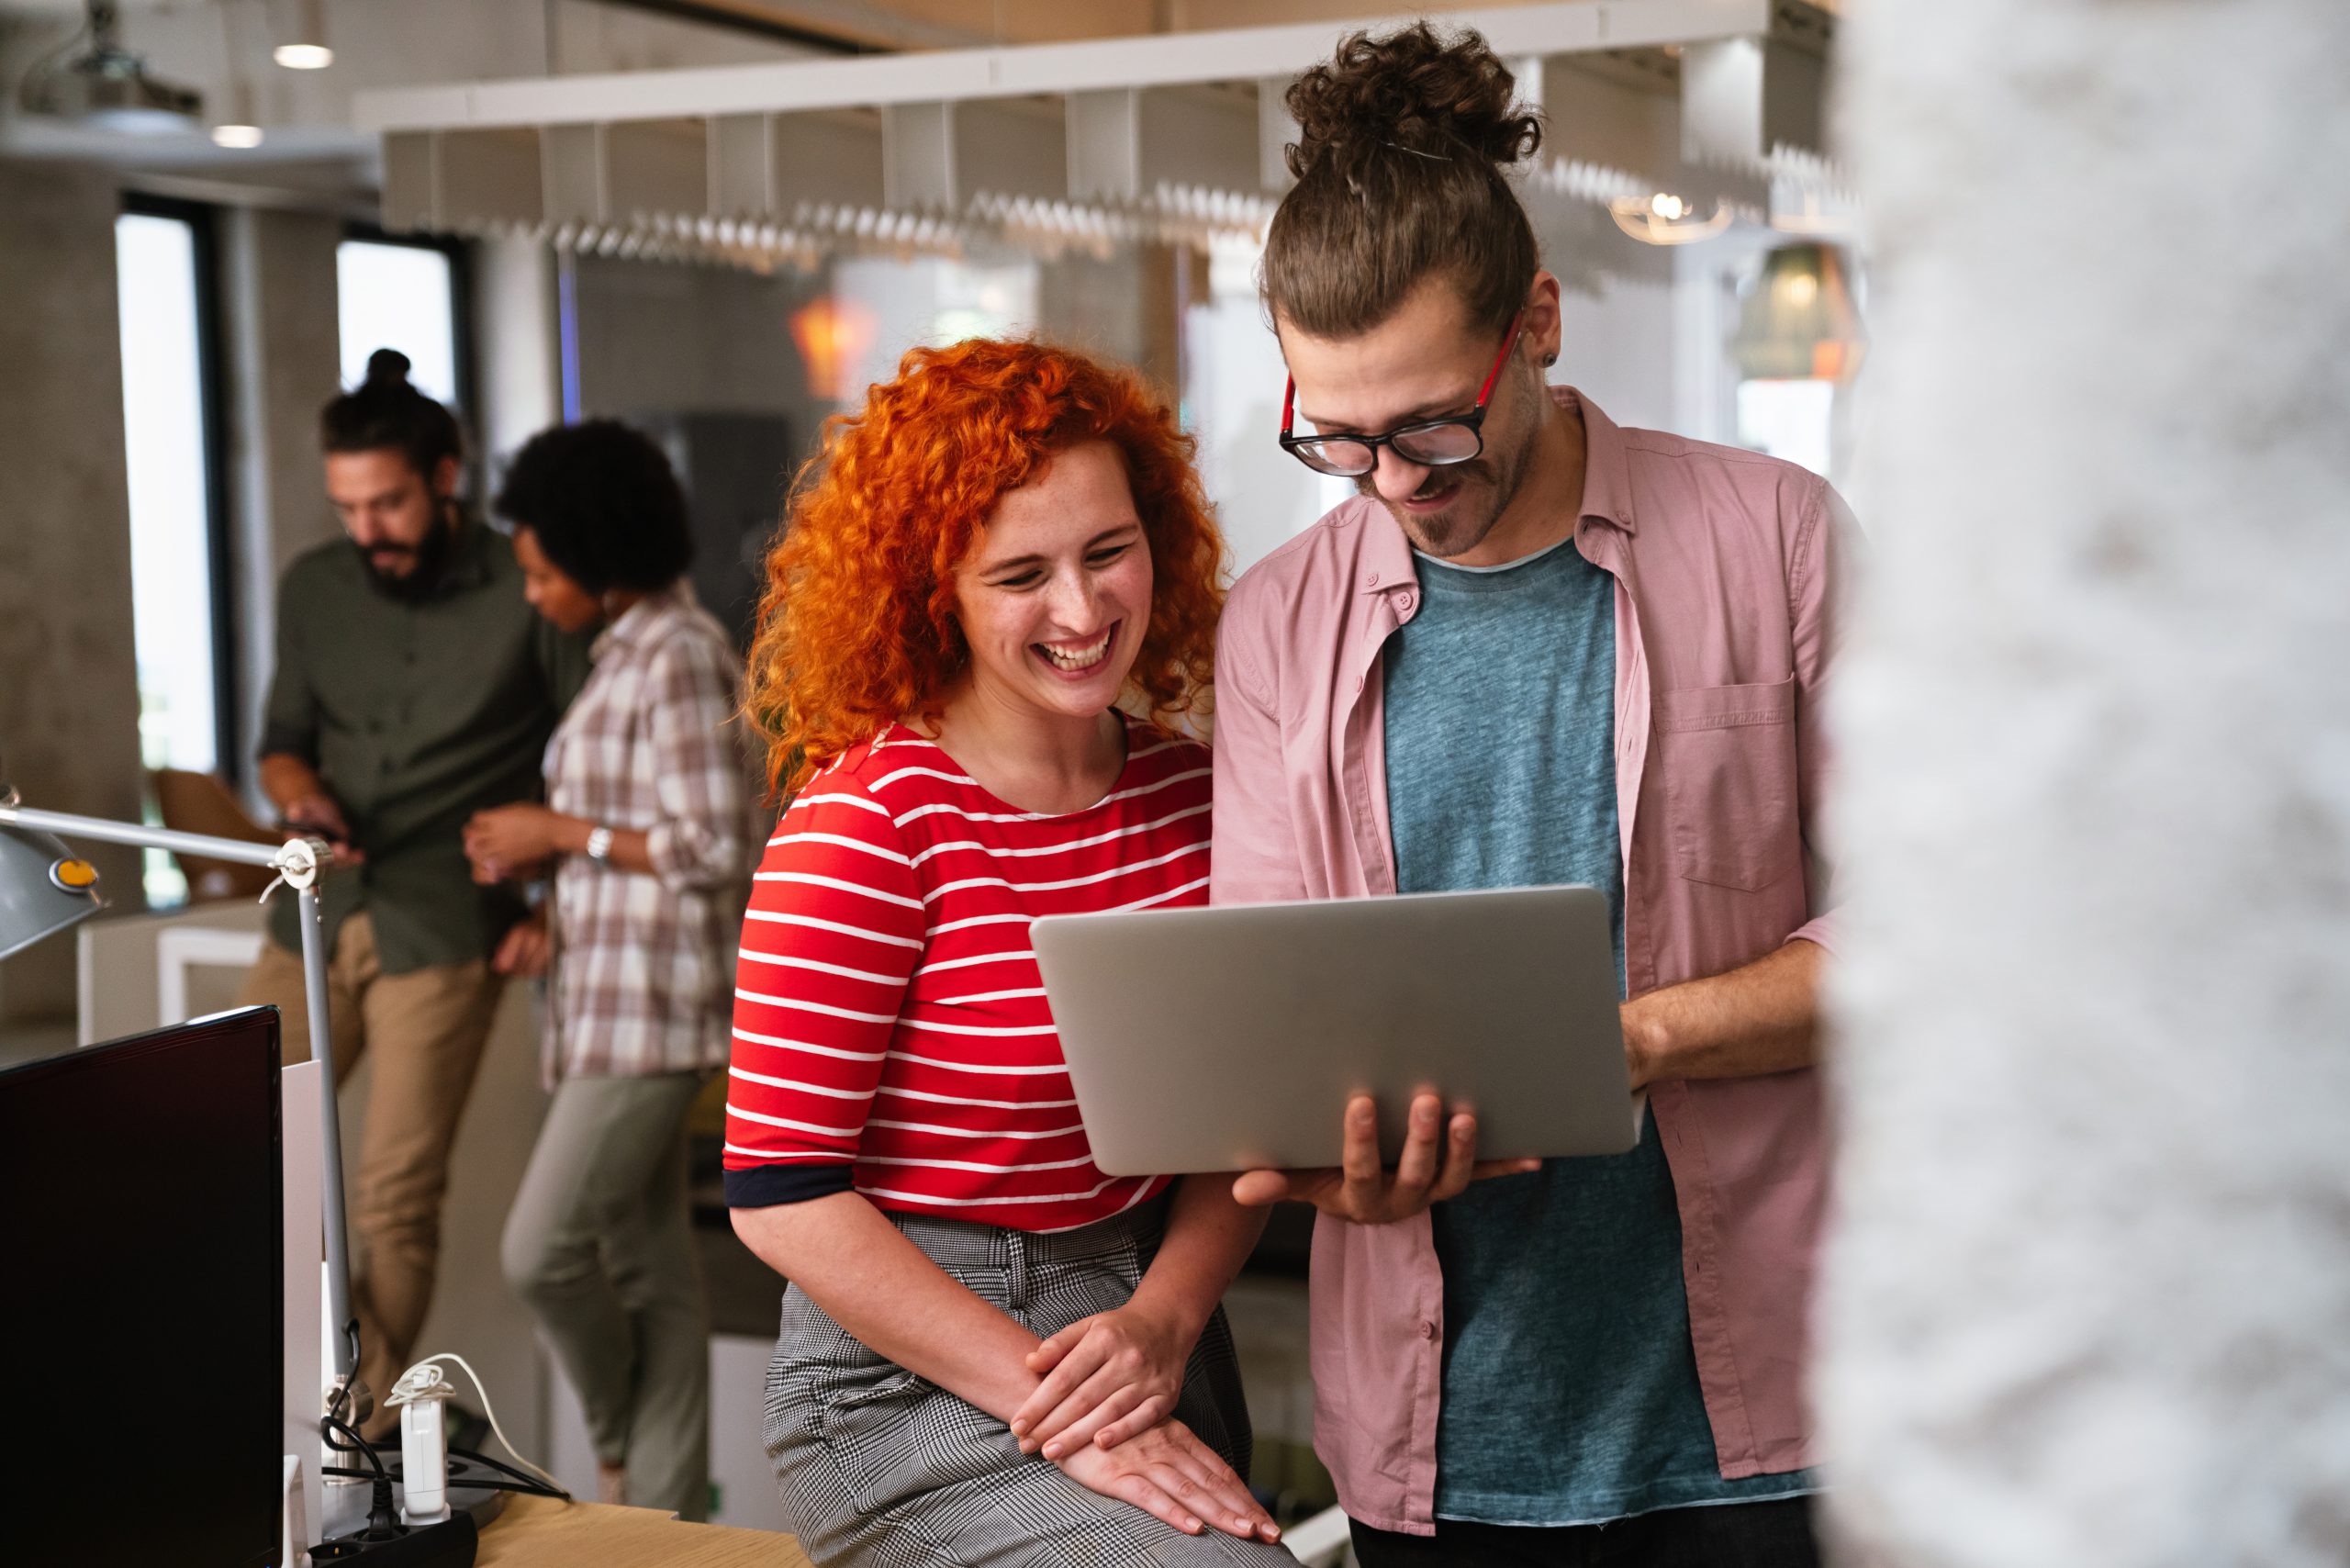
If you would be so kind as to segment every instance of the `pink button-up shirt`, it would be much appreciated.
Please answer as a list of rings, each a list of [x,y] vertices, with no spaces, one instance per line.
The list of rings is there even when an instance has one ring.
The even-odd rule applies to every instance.
[[[1634,994],[1738,968],[1797,936],[1833,946],[1815,826],[1823,785],[1822,692],[1836,642],[1837,577],[1850,563],[1851,514],[1823,480],[1788,463],[1650,431],[1619,428],[1573,389],[1552,389],[1561,407],[1582,413],[1588,459],[1575,547],[1615,578],[1617,764],[1628,985]],[[1375,500],[1350,499],[1251,569],[1233,589],[1219,634],[1212,898],[1217,902],[1392,894],[1396,889],[1384,770],[1381,646],[1420,603],[1413,555],[1402,530]],[[1825,1192],[1820,1084],[1812,1070],[1754,1078],[1657,1083],[1650,1095],[1678,1196],[1692,1342],[1722,1475],[1730,1479],[1796,1470],[1809,1462],[1802,1383],[1807,1297]],[[1432,1532],[1443,1332],[1441,1271],[1427,1215],[1383,1226],[1320,1218],[1313,1245],[1311,1362],[1316,1389],[1316,1445],[1349,1516],[1382,1529]]]

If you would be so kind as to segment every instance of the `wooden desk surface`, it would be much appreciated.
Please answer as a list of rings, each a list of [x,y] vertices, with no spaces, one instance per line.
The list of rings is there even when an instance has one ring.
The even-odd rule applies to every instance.
[[[810,1561],[791,1536],[737,1528],[686,1523],[657,1510],[515,1495],[481,1537],[476,1568],[811,1568]]]

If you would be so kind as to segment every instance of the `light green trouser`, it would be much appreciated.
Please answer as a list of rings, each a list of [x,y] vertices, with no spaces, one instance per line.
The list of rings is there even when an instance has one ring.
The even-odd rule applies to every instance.
[[[558,1086],[502,1238],[505,1272],[514,1291],[532,1306],[582,1403],[599,1462],[625,1465],[627,1502],[703,1520],[708,1511],[709,1338],[707,1310],[688,1215],[685,1114],[705,1075],[692,1072],[654,1076],[569,1079]]]

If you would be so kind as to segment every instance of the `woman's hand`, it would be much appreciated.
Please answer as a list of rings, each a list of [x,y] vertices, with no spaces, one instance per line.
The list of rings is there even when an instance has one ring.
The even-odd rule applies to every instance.
[[[1196,1332],[1188,1333],[1168,1316],[1130,1303],[1126,1306],[1077,1320],[1043,1341],[1027,1358],[1028,1369],[1046,1375],[1010,1424],[1024,1452],[1039,1451],[1055,1461],[1090,1442],[1111,1449],[1170,1416],[1180,1397],[1186,1364]]]
[[[485,885],[509,879],[526,878],[557,851],[556,830],[565,820],[542,804],[516,803],[476,812],[463,829],[464,848],[473,868],[473,880]]]
[[[538,978],[545,973],[550,954],[550,944],[543,913],[534,913],[510,926],[498,945],[492,960],[493,971],[502,975]]]
[[[1113,1450],[1080,1443],[1056,1462],[1070,1477],[1097,1494],[1128,1502],[1189,1535],[1211,1527],[1244,1540],[1278,1540],[1280,1530],[1228,1465],[1181,1422],[1169,1417]]]

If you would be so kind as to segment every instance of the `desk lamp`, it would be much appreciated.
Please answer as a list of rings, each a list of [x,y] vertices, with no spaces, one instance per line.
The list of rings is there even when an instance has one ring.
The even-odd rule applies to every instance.
[[[350,1277],[336,1083],[330,1036],[327,978],[315,879],[330,857],[327,844],[313,838],[297,838],[274,846],[26,808],[12,787],[0,780],[0,959],[78,923],[105,907],[95,868],[74,854],[55,834],[274,868],[298,897],[311,1058],[319,1064],[322,1145],[321,1178],[327,1271],[328,1316],[332,1327],[331,1387],[355,1386],[355,1327],[350,1305]]]

